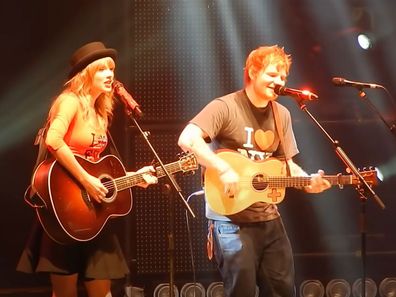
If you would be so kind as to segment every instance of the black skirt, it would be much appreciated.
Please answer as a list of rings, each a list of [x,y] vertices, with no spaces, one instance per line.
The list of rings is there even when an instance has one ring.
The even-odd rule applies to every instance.
[[[17,270],[25,273],[44,272],[68,275],[78,273],[81,278],[86,279],[117,279],[125,277],[130,272],[116,234],[112,233],[110,229],[105,227],[97,237],[87,242],[80,242],[70,245],[61,245],[50,239],[43,229],[38,221],[36,220],[30,233],[28,240],[17,265]]]

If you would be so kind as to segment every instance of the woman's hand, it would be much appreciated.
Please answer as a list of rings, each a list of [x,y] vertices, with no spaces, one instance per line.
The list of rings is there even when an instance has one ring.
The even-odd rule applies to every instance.
[[[83,183],[84,188],[85,188],[88,193],[90,198],[93,198],[96,202],[101,203],[104,198],[105,198],[108,191],[107,189],[102,183],[99,179],[91,175],[87,174]]]
[[[142,176],[145,181],[145,182],[138,184],[138,186],[145,188],[152,184],[156,184],[158,183],[158,179],[157,178],[153,173],[155,173],[156,172],[153,166],[145,166],[138,170],[136,173],[143,173]],[[128,172],[128,174],[133,174],[134,172]]]

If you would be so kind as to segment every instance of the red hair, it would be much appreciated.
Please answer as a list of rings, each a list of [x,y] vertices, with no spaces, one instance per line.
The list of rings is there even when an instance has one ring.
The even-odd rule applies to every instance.
[[[278,64],[278,68],[282,68],[286,70],[286,74],[288,74],[290,69],[291,61],[291,56],[285,53],[284,49],[276,45],[271,46],[263,46],[259,47],[251,52],[247,58],[246,63],[244,70],[244,80],[245,86],[251,81],[249,74],[250,69],[253,69],[256,74],[261,70],[266,68],[270,63]]]

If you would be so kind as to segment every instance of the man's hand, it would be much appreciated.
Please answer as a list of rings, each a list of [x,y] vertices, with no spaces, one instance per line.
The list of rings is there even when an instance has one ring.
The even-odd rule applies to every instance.
[[[311,193],[319,193],[330,188],[331,186],[330,182],[323,178],[324,174],[324,171],[322,170],[318,170],[318,173],[314,174],[311,175],[311,181],[310,185],[304,188],[306,192]]]
[[[232,197],[235,195],[238,189],[239,176],[238,175],[231,167],[226,168],[228,169],[222,171],[220,174],[220,179],[224,185],[224,192],[227,196]]]

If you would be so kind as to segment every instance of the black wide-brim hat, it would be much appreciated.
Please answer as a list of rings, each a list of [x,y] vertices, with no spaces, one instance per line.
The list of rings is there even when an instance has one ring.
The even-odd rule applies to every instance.
[[[77,49],[72,56],[70,61],[71,69],[68,76],[69,79],[76,75],[77,73],[81,71],[87,66],[91,63],[101,58],[110,57],[114,60],[117,55],[117,51],[111,48],[107,48],[102,42],[90,42]]]

